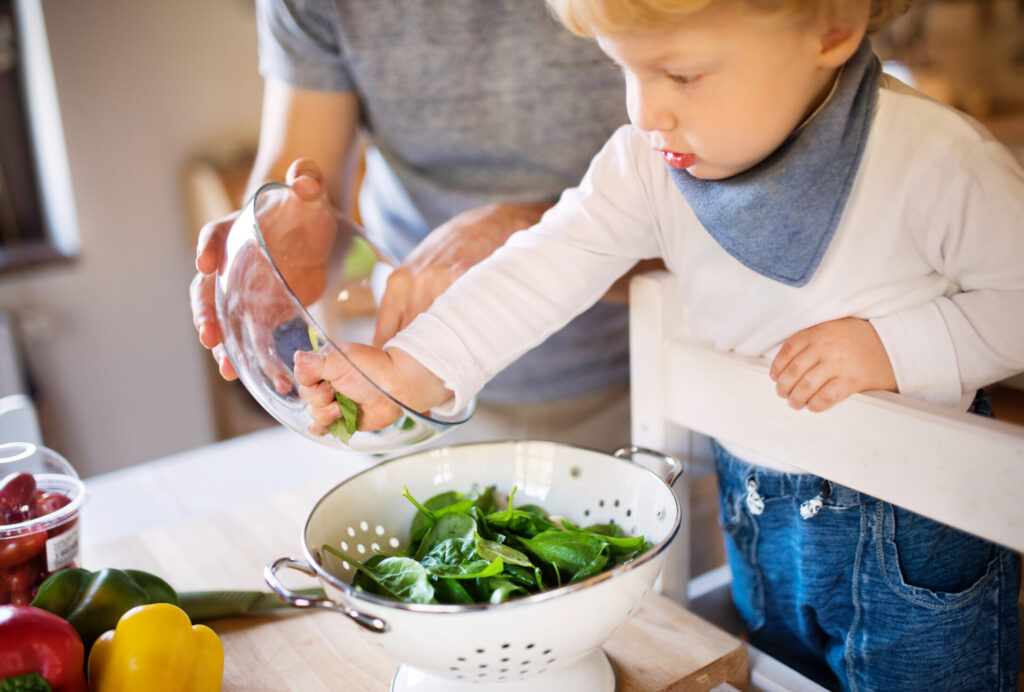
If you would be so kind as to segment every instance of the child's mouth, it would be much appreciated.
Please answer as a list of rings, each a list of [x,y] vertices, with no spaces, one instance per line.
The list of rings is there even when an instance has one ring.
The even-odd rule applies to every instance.
[[[694,165],[697,161],[697,155],[690,153],[678,153],[663,150],[661,153],[665,161],[670,167],[678,169],[686,169]]]

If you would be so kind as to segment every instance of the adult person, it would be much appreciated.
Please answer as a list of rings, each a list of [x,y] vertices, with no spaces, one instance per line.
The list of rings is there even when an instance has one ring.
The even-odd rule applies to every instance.
[[[626,117],[621,76],[593,44],[564,32],[542,3],[517,0],[373,0],[256,0],[260,70],[265,79],[261,132],[248,192],[264,181],[285,179],[303,186],[321,184],[342,210],[353,199],[354,165],[362,133],[366,134],[365,177],[358,198],[362,223],[404,261],[389,281],[377,326],[381,342],[405,326],[456,278],[500,246],[511,233],[533,225],[564,189],[576,185],[593,155]],[[627,317],[621,282],[616,295],[586,312],[496,379],[480,395],[478,413],[459,433],[469,439],[540,437],[608,450],[629,440]],[[196,276],[190,290],[194,321],[203,345],[212,350],[224,377],[236,376],[224,353],[213,307],[213,276],[233,215],[207,224],[199,236]]]

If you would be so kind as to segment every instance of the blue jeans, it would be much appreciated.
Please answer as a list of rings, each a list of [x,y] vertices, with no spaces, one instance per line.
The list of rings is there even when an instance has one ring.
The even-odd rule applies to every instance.
[[[830,689],[895,692],[899,690],[1016,691],[1019,635],[1017,601],[1021,575],[1020,557],[1012,551],[811,474],[786,474],[751,465],[714,444],[727,558],[731,567],[733,598],[754,645]]]

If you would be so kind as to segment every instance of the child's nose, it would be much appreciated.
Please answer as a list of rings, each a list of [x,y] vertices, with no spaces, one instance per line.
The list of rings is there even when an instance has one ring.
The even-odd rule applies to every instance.
[[[628,110],[631,122],[639,129],[647,132],[671,130],[677,126],[677,120],[673,112],[665,105],[665,101],[660,96],[656,87],[640,84],[636,84],[630,95]]]

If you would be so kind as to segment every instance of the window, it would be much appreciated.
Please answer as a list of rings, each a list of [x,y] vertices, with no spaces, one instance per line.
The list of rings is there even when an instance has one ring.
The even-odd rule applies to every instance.
[[[29,264],[73,257],[78,249],[78,236],[62,129],[39,0],[0,0],[0,273]]]

